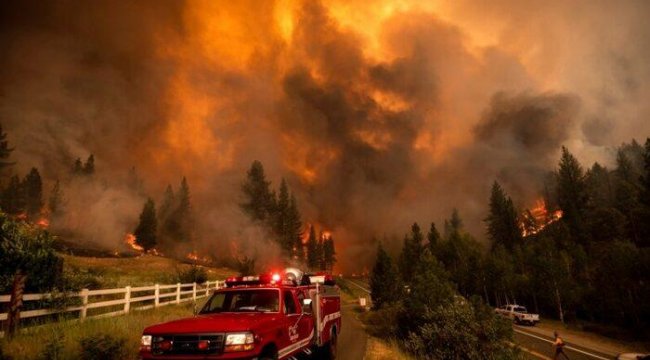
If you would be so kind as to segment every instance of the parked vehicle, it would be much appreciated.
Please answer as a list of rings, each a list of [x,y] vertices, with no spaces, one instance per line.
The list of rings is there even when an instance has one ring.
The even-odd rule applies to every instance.
[[[516,324],[527,324],[533,326],[540,321],[539,315],[537,314],[528,313],[526,307],[520,305],[514,304],[510,304],[497,308],[495,311],[497,314],[512,320]]]
[[[341,329],[340,296],[332,276],[327,274],[306,275],[296,269],[288,269],[283,273],[273,273],[256,276],[233,277],[226,280],[226,287],[215,291],[197,316],[147,327],[142,334],[140,353],[141,359],[258,359],[262,360],[289,359],[303,354],[308,355],[318,352],[332,359],[337,355],[337,339]]]

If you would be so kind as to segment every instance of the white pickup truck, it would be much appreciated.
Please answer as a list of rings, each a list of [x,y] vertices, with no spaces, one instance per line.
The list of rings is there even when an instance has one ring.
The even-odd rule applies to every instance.
[[[526,307],[514,304],[509,305],[501,306],[494,311],[499,315],[505,317],[512,320],[516,324],[528,324],[534,326],[539,320],[539,314],[534,314],[528,313]]]

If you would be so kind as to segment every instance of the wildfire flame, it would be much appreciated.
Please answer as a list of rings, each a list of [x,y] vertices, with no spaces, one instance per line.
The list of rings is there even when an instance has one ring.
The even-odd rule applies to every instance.
[[[48,219],[46,218],[41,218],[36,222],[36,226],[37,225],[45,229],[46,229],[49,227],[50,223]]]
[[[211,262],[209,258],[205,256],[199,256],[196,251],[189,252],[186,256],[187,259],[197,262],[198,261],[205,263],[207,263]]]
[[[128,244],[131,248],[132,249],[140,252],[144,251],[144,248],[136,243],[136,238],[135,234],[127,233],[124,240],[126,244]]]
[[[563,214],[562,210],[557,209],[553,211],[548,210],[544,199],[538,199],[534,208],[526,210],[522,215],[522,221],[519,223],[522,231],[522,236],[525,237],[537,234],[549,225],[561,219]]]

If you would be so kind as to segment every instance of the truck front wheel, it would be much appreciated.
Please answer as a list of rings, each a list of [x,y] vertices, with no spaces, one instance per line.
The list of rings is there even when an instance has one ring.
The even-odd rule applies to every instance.
[[[330,340],[326,346],[326,359],[335,360],[337,356],[337,345],[338,337],[335,331],[333,331]]]

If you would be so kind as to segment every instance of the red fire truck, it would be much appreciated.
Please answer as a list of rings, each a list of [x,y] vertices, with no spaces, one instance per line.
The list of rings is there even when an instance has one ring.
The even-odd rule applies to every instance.
[[[196,316],[147,327],[143,332],[140,350],[140,359],[257,359],[261,360],[294,359],[316,355],[334,359],[337,351],[337,339],[341,329],[340,296],[332,276],[325,274],[304,274],[296,269],[288,269],[283,272],[264,274],[256,276],[233,277],[226,280],[226,287],[215,291]]]

